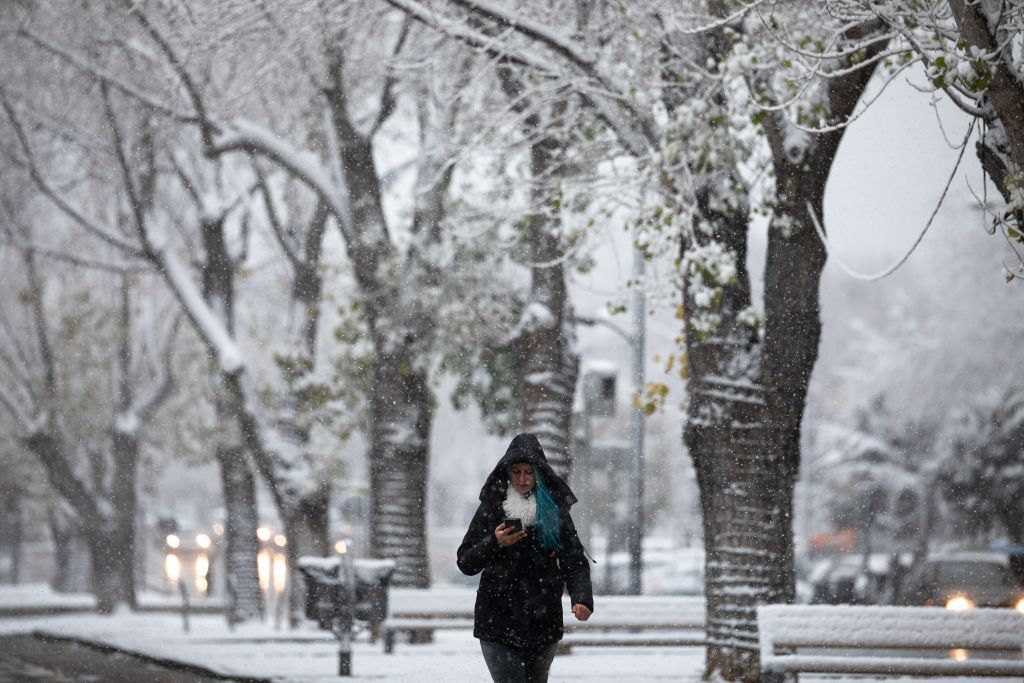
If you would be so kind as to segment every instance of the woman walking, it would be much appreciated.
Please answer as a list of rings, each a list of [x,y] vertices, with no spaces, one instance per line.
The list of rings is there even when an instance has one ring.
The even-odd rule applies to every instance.
[[[545,683],[563,628],[561,596],[568,589],[572,612],[578,620],[587,621],[594,609],[589,566],[568,510],[577,500],[568,485],[552,470],[535,435],[521,434],[516,436],[482,487],[479,506],[457,553],[459,570],[470,576],[482,572],[475,607],[474,636],[479,639],[487,666],[494,683]]]

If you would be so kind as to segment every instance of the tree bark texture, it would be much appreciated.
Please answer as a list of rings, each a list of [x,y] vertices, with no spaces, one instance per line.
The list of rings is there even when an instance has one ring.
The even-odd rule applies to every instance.
[[[372,557],[395,560],[397,567],[392,581],[394,585],[423,588],[431,585],[427,549],[426,496],[430,437],[432,421],[432,399],[425,371],[412,370],[408,363],[397,363],[378,363],[374,370],[374,390],[370,398],[371,418],[370,488],[371,492],[370,545]]]
[[[137,474],[139,445],[137,433],[114,429],[112,448],[115,471],[109,498],[114,517],[111,533],[106,542],[116,549],[115,562],[119,569],[116,574],[121,584],[117,589],[118,598],[122,598],[125,603],[133,609],[137,607],[135,568],[136,552]]]
[[[572,412],[579,361],[574,348],[573,317],[566,284],[562,252],[553,219],[545,215],[542,209],[552,191],[546,180],[556,173],[556,158],[562,146],[557,140],[546,138],[532,145],[530,151],[532,176],[535,184],[534,203],[537,208],[530,217],[528,226],[531,264],[531,287],[525,315],[532,317],[518,341],[524,391],[523,401],[526,431],[537,436],[553,469],[562,476],[569,478],[571,467],[569,452]],[[539,307],[538,315],[533,315],[532,306]]]
[[[216,364],[211,364],[211,375],[220,379],[215,399],[215,411],[219,428],[214,451],[220,468],[225,512],[226,559],[225,564],[228,605],[227,620],[232,624],[262,618],[263,596],[259,581],[257,558],[260,546],[256,535],[258,512],[252,467],[240,434],[237,415],[241,409],[239,403],[242,399],[231,391],[233,377],[226,378]],[[205,217],[200,227],[204,259],[201,268],[203,298],[220,321],[229,335],[234,336],[235,263],[228,251],[224,235],[225,215]]]
[[[216,453],[221,475],[221,485],[226,515],[225,532],[225,563],[227,603],[227,620],[233,624],[261,618],[263,611],[263,595],[259,582],[257,558],[259,550],[259,541],[257,537],[258,516],[254,475],[241,446],[223,447]]]
[[[783,115],[768,115],[765,128],[773,159],[777,199],[770,227],[764,284],[764,338],[736,316],[750,305],[750,284],[745,270],[748,218],[746,205],[730,214],[703,196],[714,189],[710,184],[698,188],[698,214],[711,228],[712,239],[735,257],[737,278],[721,288],[718,327],[710,335],[692,326],[699,308],[684,291],[687,347],[690,370],[689,408],[685,439],[695,466],[701,497],[705,545],[707,617],[706,676],[753,683],[761,679],[756,611],[757,605],[793,602],[795,591],[792,529],[794,488],[800,462],[801,427],[810,377],[817,359],[821,332],[819,282],[827,251],[816,233],[809,210],[821,221],[825,185],[845,128],[814,136],[800,149],[787,148]],[[844,121],[852,112],[874,71],[866,68],[827,82],[828,109],[836,121]],[[873,29],[867,25],[850,29],[851,38]],[[699,229],[694,231],[698,245],[705,239]],[[885,48],[877,44],[869,52]]]
[[[525,430],[537,436],[553,469],[561,476],[568,479],[571,471],[570,450],[572,412],[579,364],[575,349],[574,320],[565,279],[564,253],[559,240],[557,219],[547,213],[552,198],[558,191],[557,184],[562,172],[562,160],[566,146],[563,140],[545,133],[545,117],[563,116],[568,103],[563,99],[550,104],[533,102],[527,95],[522,75],[508,63],[497,68],[502,89],[516,111],[526,115],[522,127],[525,138],[536,140],[529,147],[530,174],[532,210],[526,227],[531,285],[519,337],[513,342],[517,367],[523,388],[522,415]]]
[[[991,80],[979,105],[989,115],[984,122],[991,130],[976,145],[977,154],[983,168],[996,185],[1006,202],[1013,203],[1013,189],[1020,190],[1024,185],[1024,79],[1013,71],[1012,43],[1004,36],[997,35],[998,27],[991,24],[986,15],[988,1],[948,0],[954,19],[966,43],[981,50],[990,57],[993,71]],[[1015,217],[1019,225],[1024,221],[1024,213],[1018,205]],[[1014,23],[1009,19],[1001,16],[1001,20],[1008,24]],[[997,13],[1003,15],[1005,8]]]
[[[51,509],[48,520],[54,555],[54,571],[51,585],[54,591],[61,593],[84,592],[90,589],[88,577],[89,571],[88,549],[84,547],[81,530],[77,520],[59,509]]]
[[[330,85],[325,92],[339,146],[339,155],[351,206],[352,229],[343,229],[346,248],[361,297],[372,346],[372,389],[369,397],[370,547],[373,557],[396,560],[395,586],[427,587],[430,583],[427,549],[426,492],[434,398],[429,385],[430,354],[434,344],[434,312],[429,304],[417,300],[418,287],[433,284],[422,247],[438,243],[451,170],[442,159],[422,159],[418,181],[421,199],[417,201],[412,230],[413,242],[404,261],[392,243],[383,209],[381,182],[373,156],[373,137],[359,132],[349,118],[342,49],[330,51]],[[382,102],[391,98],[387,84]],[[388,277],[389,270],[399,277]]]

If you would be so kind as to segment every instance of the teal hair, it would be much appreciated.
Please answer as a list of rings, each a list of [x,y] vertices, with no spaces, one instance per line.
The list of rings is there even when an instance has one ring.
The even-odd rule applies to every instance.
[[[534,474],[536,483],[534,493],[536,500],[536,527],[540,544],[543,549],[548,551],[561,549],[560,534],[560,518],[558,508],[545,484],[539,468],[535,467]]]

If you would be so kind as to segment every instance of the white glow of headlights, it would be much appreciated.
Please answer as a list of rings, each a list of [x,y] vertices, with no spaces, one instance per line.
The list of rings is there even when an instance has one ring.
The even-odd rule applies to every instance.
[[[974,607],[974,602],[966,596],[958,595],[959,596],[954,596],[948,599],[946,603],[946,608],[955,611],[962,611],[970,609]]]
[[[1015,609],[1016,611],[1024,613],[1024,598],[1020,598],[1016,603],[1015,605]]]

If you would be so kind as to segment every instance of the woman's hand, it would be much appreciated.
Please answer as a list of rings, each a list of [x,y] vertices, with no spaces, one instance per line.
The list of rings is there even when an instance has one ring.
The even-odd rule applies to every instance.
[[[573,604],[571,610],[572,612],[579,621],[587,621],[591,615],[591,610],[583,604]]]
[[[508,547],[527,537],[525,530],[517,530],[513,527],[505,528],[504,522],[495,529],[495,535],[499,544],[503,547]]]

